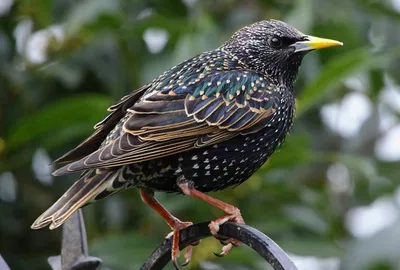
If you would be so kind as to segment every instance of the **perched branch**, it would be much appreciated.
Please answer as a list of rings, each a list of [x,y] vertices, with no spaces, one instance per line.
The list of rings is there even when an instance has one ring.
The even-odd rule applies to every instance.
[[[297,270],[297,268],[287,255],[276,243],[263,233],[247,225],[246,225],[229,222],[220,226],[219,234],[224,237],[237,239],[257,252],[276,270]],[[142,264],[141,270],[155,270],[161,269],[167,265],[171,258],[171,239],[166,239],[151,255],[143,265]],[[198,223],[184,229],[180,233],[180,249],[182,250],[190,244],[204,238],[211,236],[208,226],[209,222]]]

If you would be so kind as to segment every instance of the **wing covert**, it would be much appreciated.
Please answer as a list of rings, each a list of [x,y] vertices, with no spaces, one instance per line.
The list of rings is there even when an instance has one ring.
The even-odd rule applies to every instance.
[[[234,71],[219,71],[205,76],[196,74],[189,78],[184,83],[178,82],[172,87],[168,86],[161,89],[151,89],[143,95],[141,99],[128,109],[122,127],[123,131],[117,139],[82,159],[58,170],[54,173],[59,174],[91,168],[119,166],[158,158],[225,141],[237,135],[255,132],[267,126],[277,109],[277,92],[274,88],[265,78],[254,72],[236,70]]]

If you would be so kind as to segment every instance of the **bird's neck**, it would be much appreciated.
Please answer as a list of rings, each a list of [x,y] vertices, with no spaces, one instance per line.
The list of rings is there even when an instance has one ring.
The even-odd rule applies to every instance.
[[[274,62],[264,61],[258,58],[246,57],[245,52],[241,51],[237,51],[237,48],[232,48],[226,45],[219,48],[219,49],[227,54],[232,58],[236,59],[240,65],[247,69],[257,72],[263,75],[276,84],[285,86],[285,88],[291,91],[293,90],[293,85],[297,78],[298,70],[302,59],[293,59],[293,61],[285,62],[278,64]]]

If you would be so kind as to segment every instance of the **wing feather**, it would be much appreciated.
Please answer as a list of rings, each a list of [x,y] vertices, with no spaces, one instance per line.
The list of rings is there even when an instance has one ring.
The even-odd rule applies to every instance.
[[[81,159],[87,155],[98,149],[109,133],[125,114],[126,112],[126,108],[131,106],[138,101],[142,94],[148,89],[149,85],[145,85],[130,94],[123,97],[121,99],[117,104],[113,105],[107,110],[112,112],[100,122],[94,126],[95,130],[93,134],[76,147],[59,158],[52,163],[58,164],[70,162]]]
[[[204,76],[187,85],[179,85],[174,88],[168,87],[166,91],[155,88],[148,90],[141,99],[133,104],[123,102],[119,105],[111,108],[116,111],[121,106],[126,109],[126,115],[123,119],[122,125],[116,125],[121,129],[120,136],[99,149],[76,161],[56,171],[55,175],[92,168],[110,167],[146,161],[175,154],[195,148],[203,147],[228,140],[238,135],[255,132],[267,126],[275,114],[278,102],[280,98],[265,78],[254,72],[238,71],[222,71]],[[125,98],[127,102],[131,99]]]

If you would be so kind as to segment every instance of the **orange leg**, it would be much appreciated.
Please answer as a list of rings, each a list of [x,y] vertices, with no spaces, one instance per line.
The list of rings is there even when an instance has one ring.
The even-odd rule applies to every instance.
[[[171,255],[172,261],[175,267],[175,268],[179,269],[177,262],[178,257],[180,252],[179,249],[179,232],[180,230],[189,226],[193,224],[192,222],[183,222],[178,219],[174,216],[166,209],[162,206],[156,198],[154,198],[154,192],[150,190],[144,189],[140,189],[140,193],[142,200],[160,215],[166,222],[170,227],[173,231],[165,237],[168,238],[172,235],[172,248]],[[185,253],[185,262],[183,266],[188,264],[190,261],[192,253],[192,245],[189,245]]]
[[[245,223],[239,209],[234,206],[212,197],[195,189],[190,187],[187,183],[178,183],[178,185],[184,194],[204,201],[220,209],[225,212],[225,215],[209,223],[210,232],[218,239],[219,226],[226,222],[231,221],[238,223],[244,224]],[[224,245],[220,254],[215,254],[218,256],[223,256],[227,255],[232,248],[240,244],[240,242],[234,239],[228,239],[226,242],[229,244]]]

